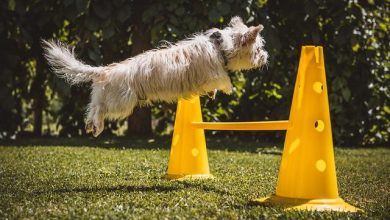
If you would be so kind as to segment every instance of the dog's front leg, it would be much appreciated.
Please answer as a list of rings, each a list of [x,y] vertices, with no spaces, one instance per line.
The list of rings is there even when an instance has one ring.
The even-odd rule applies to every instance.
[[[218,90],[216,89],[213,90],[215,91],[210,92],[207,94],[209,98],[212,98],[210,99],[215,100],[216,96]]]
[[[230,80],[230,79],[226,80],[225,81],[225,82],[220,90],[222,90],[222,92],[229,95],[232,94],[233,90],[233,86]]]

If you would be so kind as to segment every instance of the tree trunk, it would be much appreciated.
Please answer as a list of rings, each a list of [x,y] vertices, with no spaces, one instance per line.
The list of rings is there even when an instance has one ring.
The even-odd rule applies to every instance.
[[[33,135],[38,137],[42,136],[42,126],[43,116],[42,118],[44,101],[45,96],[44,91],[45,90],[44,86],[45,76],[43,70],[43,68],[42,59],[37,58],[36,62],[36,75],[34,79],[34,81],[31,88],[31,93],[33,100],[33,114],[34,118],[33,131]]]
[[[134,12],[132,18],[134,22],[132,33],[132,42],[133,42],[131,55],[134,56],[139,54],[146,50],[151,49],[151,34],[150,29],[146,25],[142,23],[142,14],[150,3],[146,0],[141,1],[137,0],[134,3]],[[132,115],[128,119],[128,127],[127,134],[128,136],[135,135],[147,136],[152,134],[151,111],[150,107],[136,107]]]

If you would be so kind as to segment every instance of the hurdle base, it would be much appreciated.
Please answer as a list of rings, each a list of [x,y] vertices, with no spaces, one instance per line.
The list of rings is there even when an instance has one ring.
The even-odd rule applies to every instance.
[[[214,179],[215,177],[211,174],[167,174],[163,176],[164,179],[171,180],[181,181],[190,180],[195,180],[210,179]]]
[[[291,198],[283,197],[275,195],[270,195],[272,196],[253,200],[254,203],[266,206],[279,206],[285,208],[285,210],[296,210],[319,211],[327,211],[348,212],[362,212],[362,210],[351,205],[347,203],[341,198],[331,199],[303,199]]]

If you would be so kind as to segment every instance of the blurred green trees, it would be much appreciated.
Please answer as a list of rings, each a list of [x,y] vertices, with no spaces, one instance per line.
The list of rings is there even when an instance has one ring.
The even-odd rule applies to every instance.
[[[205,120],[228,121],[275,120],[288,118],[300,49],[302,45],[312,44],[324,46],[333,131],[336,143],[351,146],[361,144],[388,144],[390,131],[389,80],[390,53],[388,32],[389,26],[389,5],[382,1],[310,1],[252,0],[240,1],[226,0],[199,1],[181,0],[162,1],[116,0],[111,1],[95,0],[37,0],[33,1],[5,0],[0,3],[0,138],[16,138],[28,135],[53,135],[72,136],[84,134],[83,113],[89,98],[89,85],[70,87],[62,80],[53,75],[43,59],[39,39],[57,38],[75,47],[79,58],[92,65],[103,65],[122,60],[158,44],[163,40],[175,42],[193,33],[213,27],[223,27],[233,15],[239,15],[250,24],[262,23],[266,28],[263,32],[270,57],[269,68],[242,73],[230,73],[235,85],[235,93],[229,97],[219,93],[215,101],[203,98]],[[150,111],[144,109],[130,121],[142,126],[129,126],[133,133],[142,130],[147,133],[153,128],[155,134],[166,134],[170,132],[176,106],[157,102]],[[106,133],[124,134],[126,129],[125,122],[112,122],[107,125]],[[272,140],[281,133],[256,133],[256,138]]]

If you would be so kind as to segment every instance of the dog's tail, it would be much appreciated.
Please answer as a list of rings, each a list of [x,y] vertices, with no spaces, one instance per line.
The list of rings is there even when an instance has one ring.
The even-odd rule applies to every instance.
[[[44,50],[44,55],[52,69],[58,76],[63,78],[67,80],[71,85],[76,84],[84,82],[88,82],[102,77],[99,75],[103,74],[102,69],[104,67],[93,67],[86,64],[76,59],[73,49],[71,49],[66,45],[60,42],[56,42],[52,40],[47,41],[42,39],[42,46]]]

